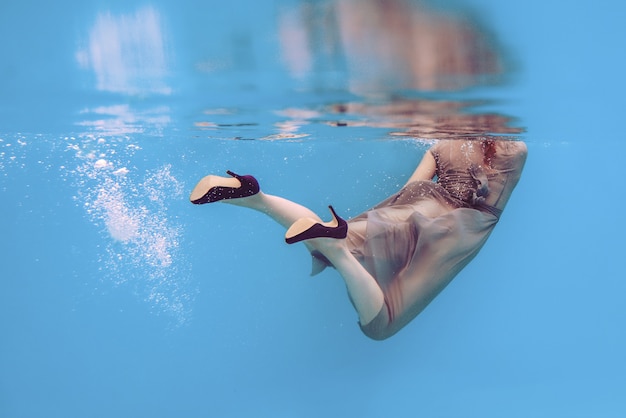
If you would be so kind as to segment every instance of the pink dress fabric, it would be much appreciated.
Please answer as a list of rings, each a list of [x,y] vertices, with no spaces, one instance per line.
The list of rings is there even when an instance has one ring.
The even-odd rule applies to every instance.
[[[380,312],[371,322],[360,326],[366,336],[380,341],[394,335],[421,312],[479,252],[498,221],[499,217],[520,177],[528,150],[523,142],[502,140],[495,141],[495,154],[487,164],[484,160],[484,142],[476,140],[445,140],[437,143],[429,151],[436,160],[436,181],[417,181],[411,183],[373,208],[350,220],[347,241],[352,254],[376,280],[384,293],[385,302]],[[320,253],[314,253],[314,274],[330,264]]]

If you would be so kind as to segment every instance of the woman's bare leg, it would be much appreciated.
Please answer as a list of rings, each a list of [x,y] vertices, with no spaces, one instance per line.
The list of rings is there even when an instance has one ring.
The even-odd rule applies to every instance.
[[[268,195],[261,191],[255,195],[243,198],[227,200],[222,201],[225,203],[246,207],[266,214],[282,226],[287,229],[298,219],[307,217],[315,219],[321,223],[321,220],[313,211],[301,205],[278,196]]]
[[[376,281],[349,251],[345,239],[317,238],[304,241],[307,248],[317,250],[329,260],[342,277],[358,314],[361,325],[366,325],[378,314],[384,303],[384,294]],[[287,229],[297,220],[303,218],[311,218],[319,222],[323,222],[316,214],[306,207],[278,196],[268,195],[261,192],[255,195],[238,199],[224,200],[223,202],[256,210],[266,214]]]
[[[357,311],[359,317],[359,321],[362,326],[366,325],[374,319],[380,311],[384,303],[384,295],[378,283],[350,252],[344,239],[320,238],[307,240],[307,243],[324,255],[333,265],[343,278],[352,301]]]

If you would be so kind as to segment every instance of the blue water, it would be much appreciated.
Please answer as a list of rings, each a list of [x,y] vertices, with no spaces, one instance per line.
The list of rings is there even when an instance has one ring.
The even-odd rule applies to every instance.
[[[338,1],[350,18],[339,23],[326,13],[328,2],[268,1],[194,2],[65,1],[50,3],[27,1],[0,4],[0,231],[0,417],[515,417],[623,417],[626,413],[626,349],[623,264],[622,165],[626,139],[623,128],[625,8],[620,3],[454,0],[432,3],[430,23],[443,15],[471,23],[501,65],[491,68],[483,55],[479,74],[409,78],[406,67],[426,63],[433,52],[405,62],[402,48],[378,32],[366,7]],[[530,154],[523,176],[500,222],[481,253],[421,315],[397,335],[382,343],[362,336],[339,276],[333,270],[309,279],[310,258],[304,247],[284,245],[281,228],[260,215],[227,205],[195,207],[186,198],[199,177],[229,169],[254,174],[266,191],[297,200],[323,215],[329,203],[352,217],[390,194],[402,185],[433,138],[456,134],[486,114],[503,118],[475,132],[523,138]],[[370,29],[351,39],[345,27]],[[407,114],[388,106],[392,103],[413,107]]]

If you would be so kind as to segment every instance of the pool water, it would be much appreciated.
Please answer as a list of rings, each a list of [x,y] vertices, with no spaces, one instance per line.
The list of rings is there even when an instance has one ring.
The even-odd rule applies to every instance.
[[[624,187],[620,173],[626,140],[621,128],[626,60],[622,53],[624,7],[618,3],[507,3],[484,0],[420,2],[329,1],[133,2],[63,2],[51,4],[27,1],[0,6],[0,191],[2,207],[0,253],[0,416],[5,417],[341,417],[622,417],[626,412],[624,275],[621,261],[626,224],[619,208]],[[379,343],[363,337],[339,275],[330,269],[310,279],[310,256],[302,245],[286,246],[282,229],[258,213],[227,205],[192,206],[187,195],[199,177],[228,170],[256,176],[265,191],[300,202],[325,217],[330,203],[346,217],[355,216],[402,187],[428,146],[436,139],[467,137],[522,139],[530,154],[522,178],[495,231],[477,257],[420,316],[393,338]]]

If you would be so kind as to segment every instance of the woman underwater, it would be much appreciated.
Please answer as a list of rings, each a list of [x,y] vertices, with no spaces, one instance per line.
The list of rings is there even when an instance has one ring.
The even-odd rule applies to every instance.
[[[200,180],[191,193],[190,200],[195,204],[222,202],[247,207],[265,213],[287,229],[285,240],[290,244],[303,241],[313,256],[313,274],[317,274],[327,266],[333,266],[343,278],[350,298],[358,314],[360,327],[364,334],[377,341],[392,336],[417,316],[476,255],[489,236],[520,178],[527,154],[526,144],[518,141],[490,140],[441,140],[431,147],[403,188],[373,208],[346,222],[330,207],[333,220],[325,223],[308,208],[280,197],[262,193],[255,178],[249,175],[241,176],[229,171],[230,178],[209,175]]]

